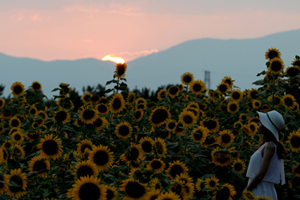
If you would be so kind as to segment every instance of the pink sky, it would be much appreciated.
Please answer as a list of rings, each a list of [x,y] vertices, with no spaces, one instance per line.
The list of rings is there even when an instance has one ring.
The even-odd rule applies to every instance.
[[[255,38],[278,32],[296,29],[300,29],[300,14],[298,10],[300,4],[300,0],[266,0],[262,2],[257,0],[250,1],[222,0],[190,0],[186,1],[172,0],[159,1],[155,0],[131,0],[123,1],[119,0],[103,1],[88,0],[84,1],[74,0],[53,1],[45,3],[35,0],[31,0],[15,3],[1,0],[0,17],[1,32],[0,36],[0,52],[14,56],[35,58],[43,60],[70,59],[76,59],[90,57],[100,59],[109,53],[122,57],[127,61],[152,53],[164,50],[170,47],[188,40],[208,37],[225,39],[234,38]]]

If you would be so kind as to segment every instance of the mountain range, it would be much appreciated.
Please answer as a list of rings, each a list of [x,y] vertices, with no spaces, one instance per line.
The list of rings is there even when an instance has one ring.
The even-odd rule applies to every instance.
[[[215,89],[224,76],[230,76],[234,81],[234,85],[243,90],[257,87],[251,83],[261,78],[256,76],[259,72],[266,70],[266,65],[265,52],[270,48],[277,48],[281,53],[281,57],[286,67],[290,66],[296,55],[300,55],[300,29],[271,34],[260,38],[248,39],[229,39],[225,40],[221,39],[206,38],[190,40],[174,46],[165,50],[127,62],[126,80],[130,90],[137,88],[140,89],[146,87],[155,90],[160,86],[170,84],[181,84],[181,75],[186,72],[192,73],[195,79],[204,80],[204,71],[210,71],[210,88]],[[94,86],[100,84],[104,86],[106,82],[112,79],[115,68],[115,63],[90,58],[74,60],[66,60],[44,61],[35,59],[14,57],[0,53],[0,84],[5,86],[3,97],[10,95],[10,86],[17,81],[22,82],[26,88],[34,81],[39,81],[42,85],[44,94],[50,98],[56,93],[50,92],[62,82],[69,83],[71,87],[82,93],[82,88],[89,85]]]

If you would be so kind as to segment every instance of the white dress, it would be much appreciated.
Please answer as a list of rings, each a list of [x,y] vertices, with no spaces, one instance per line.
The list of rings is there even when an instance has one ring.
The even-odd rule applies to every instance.
[[[276,191],[275,186],[274,184],[278,184],[280,183],[281,161],[278,157],[277,152],[277,146],[273,143],[275,147],[275,151],[266,174],[262,181],[251,191],[255,196],[264,196],[269,197],[273,200],[277,200],[277,195]],[[263,158],[261,153],[262,149],[269,143],[265,143],[251,156],[250,160],[246,175],[249,179],[248,181],[248,185],[254,177],[258,172]]]

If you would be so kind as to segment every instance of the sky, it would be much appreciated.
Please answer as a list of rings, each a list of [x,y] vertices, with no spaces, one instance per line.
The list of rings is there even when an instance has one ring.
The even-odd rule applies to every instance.
[[[167,49],[173,46],[189,40],[203,38],[236,39],[255,38],[278,32],[300,29],[300,14],[299,10],[300,4],[299,0],[211,0],[115,0],[53,0],[49,1],[43,0],[10,1],[0,0],[0,23],[1,27],[0,38],[0,52],[9,55],[19,57],[28,57],[48,61],[62,59],[72,60],[91,57],[100,59],[109,53],[121,57],[128,61]]]

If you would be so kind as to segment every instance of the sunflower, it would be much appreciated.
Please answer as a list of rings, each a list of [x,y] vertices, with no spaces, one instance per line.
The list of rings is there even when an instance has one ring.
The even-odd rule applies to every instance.
[[[29,173],[35,173],[39,176],[44,177],[47,175],[47,171],[51,170],[50,169],[50,162],[46,159],[43,158],[39,156],[35,156],[28,162],[28,166],[30,171]]]
[[[249,123],[248,125],[251,130],[251,131],[253,134],[257,132],[258,127],[257,123],[253,122]]]
[[[185,130],[182,123],[181,122],[177,122],[179,123],[176,123],[174,131],[176,135],[183,135],[185,132]]]
[[[31,105],[29,109],[29,113],[32,117],[33,116],[37,115],[38,110],[37,109],[35,106],[36,105]]]
[[[197,81],[193,81],[189,84],[189,88],[192,93],[196,95],[204,94],[202,93],[204,92],[206,88],[205,89],[205,84],[204,82],[200,80],[195,80]]]
[[[222,94],[227,93],[225,92],[229,92],[227,91],[231,88],[230,87],[227,83],[221,82],[217,87],[217,92],[218,92]]]
[[[232,78],[229,76],[225,76],[222,80],[223,83],[227,83],[229,85],[229,89],[231,89],[233,86],[234,79],[233,81]]]
[[[160,100],[166,97],[166,91],[164,89],[160,89],[157,94],[157,99]]]
[[[13,136],[11,135],[15,132],[20,132],[21,134],[22,130],[18,128],[11,128],[8,134],[9,136]]]
[[[279,74],[284,70],[284,66],[283,61],[279,58],[274,58],[269,60],[270,63],[268,72],[271,73],[275,74]]]
[[[219,183],[219,179],[213,176],[213,177],[206,178],[205,181],[205,187],[211,191],[217,190],[215,189],[218,187]]]
[[[180,199],[186,199],[186,195],[184,189],[184,183],[181,181],[177,181],[173,183],[172,183],[170,188],[170,192],[171,191],[180,196],[180,197],[182,196],[185,197]]]
[[[168,88],[168,90],[167,95],[171,97],[172,98],[178,97],[178,96],[180,92],[179,88],[176,86],[172,86]]]
[[[113,186],[105,185],[106,189],[106,194],[107,192],[106,199],[107,200],[117,200],[118,194],[118,193],[117,189]]]
[[[294,166],[293,165],[292,172],[296,177],[300,177],[300,165],[299,164]]]
[[[184,85],[188,85],[193,82],[194,78],[193,74],[192,74],[188,72],[184,73],[181,77],[181,81]]]
[[[97,113],[99,113],[103,115],[108,113],[109,112],[109,108],[107,107],[108,106],[102,103],[101,103],[99,104],[94,108],[99,112]]]
[[[37,146],[38,149],[40,149],[40,151],[42,158],[48,159],[51,158],[54,160],[58,159],[62,154],[62,149],[61,140],[56,137],[54,137],[54,139],[52,134],[50,135],[45,135],[45,138],[41,139],[40,143]]]
[[[13,146],[12,152],[14,156],[15,155],[18,159],[21,159],[25,157],[25,153],[24,150],[20,145],[16,144]]]
[[[214,192],[213,200],[232,200],[232,196],[236,195],[236,192],[233,186],[227,183],[225,184],[221,187],[221,188]]]
[[[212,135],[208,135],[205,139],[203,143],[202,142],[202,146],[206,148],[211,145],[213,145],[217,143],[217,139],[216,136]]]
[[[1,114],[1,117],[4,119],[9,119],[13,116],[12,115],[11,111],[7,110],[3,110]]]
[[[244,113],[242,113],[239,115],[239,119],[242,121],[244,121],[248,120],[248,115]]]
[[[212,159],[215,165],[221,166],[221,167],[229,165],[232,160],[230,153],[227,151],[223,151],[217,147],[217,148],[214,149],[211,153]]]
[[[238,159],[234,161],[232,165],[232,167],[233,171],[234,171],[240,174],[244,173],[245,169],[246,169],[246,165],[245,162],[239,159]]]
[[[299,152],[300,150],[300,134],[299,130],[297,131],[295,131],[291,132],[288,138],[288,141],[287,142],[292,152]]]
[[[127,122],[123,121],[125,122],[122,122],[116,125],[115,132],[118,137],[121,138],[125,139],[126,138],[130,137],[131,133],[132,135],[133,130],[132,126]]]
[[[153,200],[157,199],[160,193],[160,191],[158,190],[152,190],[148,192],[146,198],[145,196],[145,200]]]
[[[175,193],[171,191],[169,192],[161,193],[156,200],[181,200],[181,198]]]
[[[197,117],[195,116],[193,112],[185,110],[184,110],[180,113],[179,117],[179,121],[183,124],[184,127],[191,127],[195,125],[197,121]]]
[[[255,109],[259,109],[260,108],[262,104],[261,101],[260,101],[256,99],[252,101],[252,107]]]
[[[70,121],[70,113],[67,111],[63,109],[58,110],[60,111],[55,112],[54,117],[53,115],[53,119],[54,123],[63,124],[65,124]]]
[[[80,179],[83,177],[87,176],[92,176],[97,177],[98,173],[96,165],[94,163],[87,161],[83,161],[81,162],[76,164],[76,166],[74,168],[74,172],[75,180]]]
[[[0,163],[4,162],[2,161],[6,162],[7,161],[9,157],[9,153],[6,148],[2,146],[1,148],[0,146]]]
[[[290,78],[292,78],[298,76],[300,74],[300,70],[299,66],[291,66],[293,67],[288,67],[285,72],[284,75]]]
[[[79,127],[85,125],[83,121],[79,118],[75,120],[74,124]]]
[[[181,183],[182,180],[183,184],[184,193],[183,194],[185,195],[187,199],[191,199],[194,195],[195,191],[195,188],[194,183],[190,182],[185,182],[187,181],[183,180],[177,178]]]
[[[170,114],[169,110],[168,110],[164,107],[160,107],[153,109],[151,112],[149,119],[151,125],[155,127],[157,127],[165,123],[171,118],[171,114]]]
[[[166,124],[166,126],[167,130],[171,131],[175,129],[176,123],[177,122],[173,120],[169,120]]]
[[[92,98],[93,94],[89,92],[85,92],[82,96],[81,98],[84,103],[89,103],[91,98]]]
[[[154,159],[148,163],[147,166],[150,170],[154,171],[154,173],[159,173],[163,172],[165,167],[166,167],[165,163],[160,159]]]
[[[48,117],[48,116],[45,111],[41,111],[43,110],[37,112],[37,116],[41,117],[44,121],[46,121]]]
[[[177,160],[177,161],[174,162],[169,165],[169,167],[166,171],[166,173],[170,176],[172,180],[176,178],[176,176],[181,174],[182,173],[186,173],[188,172],[188,168],[185,165],[185,164]]]
[[[269,48],[265,54],[265,59],[267,59],[280,58],[281,56],[281,54],[279,50],[275,48]]]
[[[27,182],[27,178],[24,173],[21,172],[21,168],[17,169],[14,169],[10,171],[10,174],[7,180],[7,184],[8,186],[6,191],[9,196],[12,197],[19,199],[21,197],[26,194]],[[16,183],[12,187],[12,182]]]
[[[8,181],[8,176],[5,174],[1,173],[0,176],[0,194],[5,194],[6,189],[7,191],[8,183],[7,185]]]
[[[74,107],[74,105],[71,99],[65,98],[59,98],[57,102],[57,105],[62,109],[64,108],[69,109],[73,109]]]
[[[2,147],[8,148],[13,147],[13,142],[10,140],[6,140],[2,145]],[[1,152],[0,151],[0,153],[1,153]]]
[[[103,126],[104,127],[108,124],[108,120],[107,122],[106,118],[102,117],[97,117],[95,121],[93,123],[96,127],[96,131],[100,130]]]
[[[0,109],[2,109],[3,108],[5,104],[5,100],[1,98],[0,99]]]
[[[13,83],[10,89],[13,91],[11,92],[14,97],[18,97],[22,96],[25,92],[25,88],[23,84],[20,82],[17,82]]]
[[[260,196],[258,196],[257,195],[256,200],[273,200],[269,197],[267,197],[264,195]]]
[[[115,93],[109,103],[109,107],[111,112],[114,113],[118,113],[122,111],[122,110],[125,106],[125,102],[123,96],[120,94],[116,93],[116,95]]]
[[[251,101],[252,100],[257,99],[259,97],[258,94],[259,93],[258,89],[250,89],[252,90],[248,90],[248,94],[247,95]]]
[[[241,129],[243,133],[249,136],[253,136],[253,133],[250,127],[248,126],[250,125],[242,125]]]
[[[234,101],[239,101],[243,98],[243,94],[242,93],[239,89],[235,89],[234,91],[233,89],[230,93],[230,99]]]
[[[234,136],[231,132],[227,130],[222,130],[224,131],[220,131],[219,134],[220,136],[218,138],[218,143],[223,147],[229,147],[230,145],[234,140]]]
[[[242,196],[244,199],[249,200],[257,200],[257,199],[253,194],[252,192],[248,190],[244,190]]]
[[[84,109],[80,111],[80,115],[79,119],[86,124],[92,124],[96,121],[97,117],[98,117],[97,112],[95,109],[89,108],[85,108],[87,109]]]
[[[126,62],[122,63],[116,63],[116,64],[115,68],[116,66],[114,77],[120,78],[124,78],[125,77],[125,73],[127,68],[127,66]]]
[[[103,146],[101,145],[97,147],[95,145],[92,150],[92,152],[91,150],[88,158],[90,162],[96,165],[97,169],[100,169],[98,170],[103,171],[110,168],[113,163],[114,159],[113,152],[110,152],[107,146]]]
[[[144,199],[147,194],[148,190],[148,189],[145,184],[140,183],[138,180],[135,180],[131,178],[130,179],[124,180],[120,186],[120,190],[125,192],[129,198],[129,199],[140,200]]]
[[[83,155],[86,150],[92,150],[94,145],[93,144],[90,140],[83,140],[78,144],[77,145],[77,151],[80,156],[84,156]]]
[[[263,112],[267,112],[271,110],[271,108],[270,104],[263,104],[261,107],[261,111]]]
[[[154,145],[156,150],[156,154],[157,153],[159,157],[165,157],[167,153],[167,149],[165,141],[161,138],[157,137],[159,138],[155,138]]]
[[[143,137],[143,138],[139,140],[139,143],[141,147],[141,149],[143,152],[144,153],[151,153],[152,151],[152,150],[154,143],[153,139],[149,137]]]
[[[105,200],[107,195],[105,186],[101,184],[99,179],[93,176],[90,177],[86,176],[87,177],[83,177],[80,179],[76,180],[75,185],[74,183],[73,188],[71,191],[71,195],[73,198],[71,199],[78,200],[92,200],[90,199],[97,200]]]
[[[31,85],[32,89],[35,91],[40,91],[42,89],[42,85],[37,81],[34,81]]]
[[[205,180],[198,178],[196,182],[196,185],[195,186],[198,192],[200,192],[204,189],[205,185]]]
[[[236,101],[231,101],[233,102],[229,102],[227,106],[227,111],[232,114],[233,114],[239,111],[239,103]]]
[[[4,129],[3,125],[0,125],[0,135],[3,131],[4,133]]]
[[[199,142],[200,144],[204,144],[203,143],[205,140],[209,132],[209,131],[206,127],[200,126],[199,127],[194,129],[192,134],[191,135],[192,139],[196,142]]]
[[[291,109],[293,108],[294,104],[295,101],[296,103],[296,100],[294,96],[290,94],[287,94],[283,96],[282,99],[282,103],[286,108]]]
[[[141,109],[139,109],[135,111],[134,116],[135,121],[139,122],[142,118],[144,113],[145,112]]]
[[[206,119],[201,121],[200,124],[208,129],[210,133],[214,133],[218,131],[220,126],[219,123],[218,119],[214,118],[216,119]]]
[[[160,182],[158,178],[155,178],[150,181],[150,185],[149,185],[151,189],[152,187],[152,190],[156,190],[160,191],[162,187]]]
[[[23,140],[24,142],[24,137],[22,133],[19,131],[17,131],[13,133],[11,137],[12,137],[12,142],[18,144],[22,144]]]

